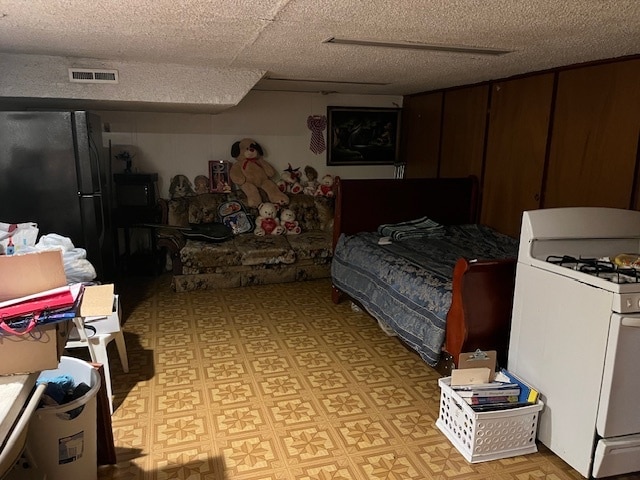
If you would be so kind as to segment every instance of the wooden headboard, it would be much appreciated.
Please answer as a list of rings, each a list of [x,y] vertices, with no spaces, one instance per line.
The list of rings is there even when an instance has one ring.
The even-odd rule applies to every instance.
[[[333,233],[333,242],[334,248],[341,233],[352,234],[365,231],[375,231],[380,224],[401,222],[426,216],[442,224],[465,224],[477,222],[478,208],[478,182],[476,177],[470,176],[465,178],[391,179],[343,179],[336,177],[333,184],[336,198]]]

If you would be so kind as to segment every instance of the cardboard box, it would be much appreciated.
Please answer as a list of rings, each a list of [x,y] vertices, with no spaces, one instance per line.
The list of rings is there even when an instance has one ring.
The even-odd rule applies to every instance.
[[[12,256],[0,255],[0,301],[5,301],[37,293],[67,285],[62,256],[62,251],[54,250]]]
[[[44,370],[56,369],[59,363],[59,359],[65,346],[72,323],[70,320],[57,323],[37,326],[31,333],[19,336],[4,334],[0,335],[0,375],[5,375],[38,372]],[[4,255],[0,256],[0,302],[33,294],[67,285],[61,250],[55,250],[8,256]]]
[[[72,321],[67,320],[57,323],[37,326],[31,333],[20,336],[14,335],[0,335],[0,375],[22,374],[54,369],[58,368],[59,360],[62,354],[72,326]]]

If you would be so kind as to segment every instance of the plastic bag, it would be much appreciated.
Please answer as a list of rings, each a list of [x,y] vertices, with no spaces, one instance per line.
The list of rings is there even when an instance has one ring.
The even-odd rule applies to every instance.
[[[89,282],[95,279],[97,275],[94,267],[86,258],[86,251],[85,249],[74,246],[70,238],[55,234],[48,234],[42,236],[35,246],[36,250],[51,250],[58,249],[62,250],[63,261],[66,278],[68,283],[76,283]]]
[[[38,227],[36,223],[30,222],[15,224],[4,223],[0,222],[0,254],[6,254],[10,242],[10,240],[14,247],[14,253],[25,253],[29,248],[35,246],[39,231]]]

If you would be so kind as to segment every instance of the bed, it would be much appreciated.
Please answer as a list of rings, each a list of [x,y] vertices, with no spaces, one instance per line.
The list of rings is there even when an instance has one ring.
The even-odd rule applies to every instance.
[[[418,353],[425,362],[445,375],[456,365],[460,353],[480,349],[497,351],[499,364],[506,366],[517,252],[517,241],[477,223],[478,207],[478,183],[476,177],[437,179],[380,179],[350,180],[337,177],[335,181],[336,206],[333,235],[332,299],[336,304],[347,298],[375,318],[387,333],[397,335],[403,343]],[[381,233],[397,236],[390,244],[380,246],[378,228],[385,224],[389,227]],[[417,221],[421,232],[413,232],[405,226]]]

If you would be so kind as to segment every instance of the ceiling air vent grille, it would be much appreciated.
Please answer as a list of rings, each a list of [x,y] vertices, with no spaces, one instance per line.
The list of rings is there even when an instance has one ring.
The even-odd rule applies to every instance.
[[[69,81],[76,83],[118,83],[118,70],[91,69],[69,68]]]

